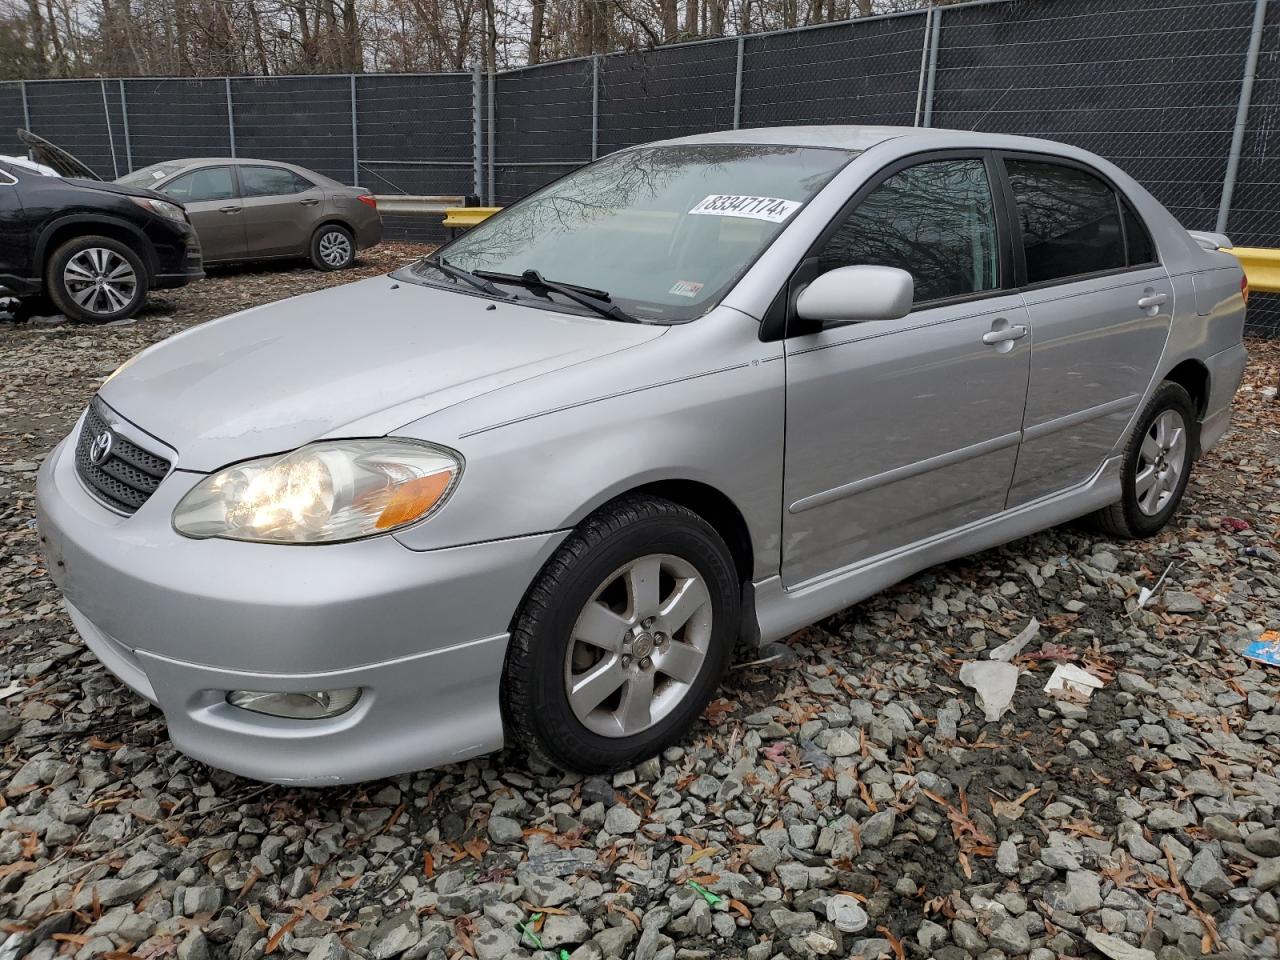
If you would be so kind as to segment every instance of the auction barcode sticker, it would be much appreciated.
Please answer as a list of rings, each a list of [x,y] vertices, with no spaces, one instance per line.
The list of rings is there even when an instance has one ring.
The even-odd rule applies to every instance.
[[[733,195],[708,195],[688,212],[692,214],[727,216],[747,218],[776,222],[783,222],[788,218],[801,206],[800,202],[768,197]]]

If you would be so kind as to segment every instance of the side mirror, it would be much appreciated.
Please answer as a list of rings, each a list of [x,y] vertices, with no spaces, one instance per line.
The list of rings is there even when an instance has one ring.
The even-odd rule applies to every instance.
[[[856,322],[902,318],[910,314],[914,293],[914,282],[910,272],[894,267],[863,265],[836,268],[819,276],[802,290],[796,301],[796,312],[803,319],[821,322]]]

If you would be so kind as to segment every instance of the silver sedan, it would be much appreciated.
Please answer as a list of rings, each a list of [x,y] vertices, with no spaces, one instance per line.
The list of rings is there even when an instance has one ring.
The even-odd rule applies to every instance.
[[[173,742],[196,759],[261,780],[313,784],[360,780],[462,760],[512,744],[564,767],[593,772],[626,767],[679,740],[704,710],[736,648],[780,638],[925,568],[1087,514],[1114,537],[1149,537],[1173,519],[1196,458],[1223,435],[1246,358],[1241,336],[1248,289],[1223,237],[1191,233],[1116,165],[1071,146],[1013,137],[913,128],[798,127],[718,133],[622,150],[531,195],[419,263],[392,274],[229,316],[146,350],[112,376],[38,475],[39,528],[74,624],[115,675],[164,712]]]

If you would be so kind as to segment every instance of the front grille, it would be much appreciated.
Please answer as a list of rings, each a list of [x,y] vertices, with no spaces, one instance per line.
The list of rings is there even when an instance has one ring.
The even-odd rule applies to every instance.
[[[79,476],[90,490],[108,506],[120,512],[132,514],[151,496],[170,469],[170,461],[144,449],[110,428],[101,401],[95,398],[88,409],[76,446],[76,466]],[[104,435],[110,435],[109,452],[96,464],[92,462],[91,454],[95,441]]]

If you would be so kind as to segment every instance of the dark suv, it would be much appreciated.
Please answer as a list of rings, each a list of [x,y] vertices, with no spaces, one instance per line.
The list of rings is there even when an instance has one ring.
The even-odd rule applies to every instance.
[[[141,308],[150,289],[181,286],[204,275],[199,240],[182,206],[152,191],[109,183],[45,175],[34,166],[0,158],[0,295],[8,293],[22,300],[36,300],[46,295],[57,309],[76,321],[100,323],[131,317]]]

